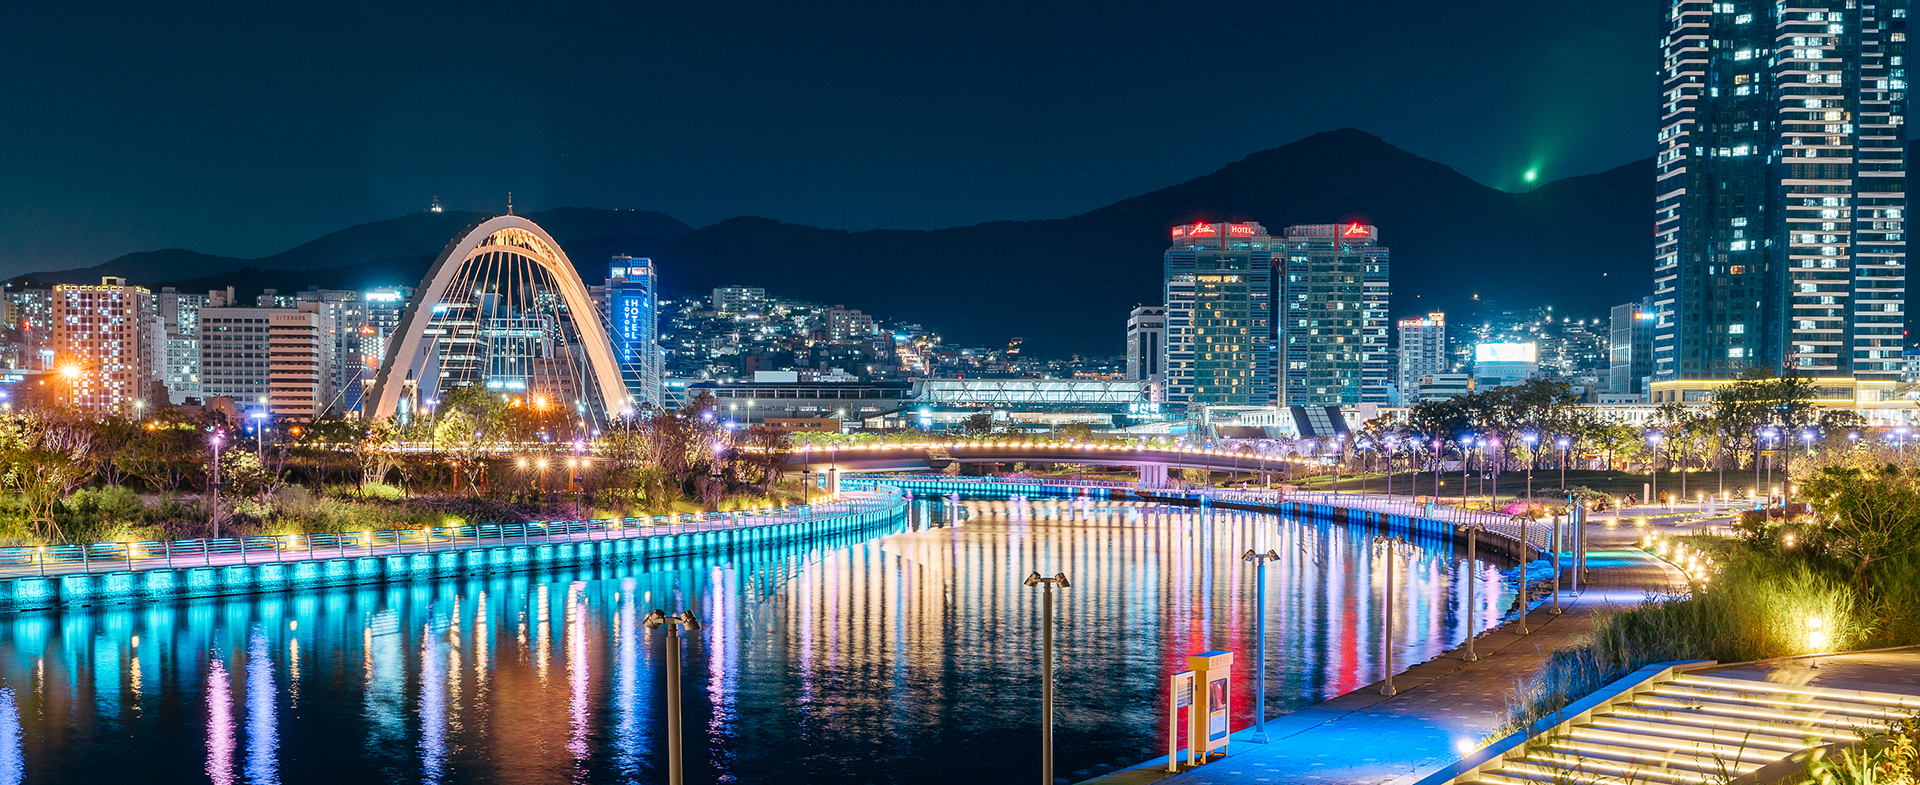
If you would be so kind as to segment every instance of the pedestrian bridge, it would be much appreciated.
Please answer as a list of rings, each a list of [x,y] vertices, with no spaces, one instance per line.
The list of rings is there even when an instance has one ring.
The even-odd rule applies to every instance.
[[[981,441],[977,442],[939,442],[835,446],[805,446],[788,455],[787,469],[799,472],[918,472],[942,470],[954,464],[995,464],[1030,463],[1073,464],[1139,468],[1141,482],[1165,483],[1170,470],[1194,468],[1218,471],[1288,474],[1312,462],[1307,458],[1239,449],[1189,448],[1110,443]]]

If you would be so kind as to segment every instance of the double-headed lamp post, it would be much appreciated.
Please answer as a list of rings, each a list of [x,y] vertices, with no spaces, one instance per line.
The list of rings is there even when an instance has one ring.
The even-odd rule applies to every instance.
[[[691,609],[671,616],[659,609],[655,609],[641,621],[651,631],[666,626],[666,683],[668,766],[668,780],[670,785],[685,785],[682,743],[682,709],[680,691],[681,674],[680,655],[680,638],[676,628],[683,628],[689,632],[697,632],[703,627]]]
[[[1042,707],[1043,785],[1053,785],[1053,745],[1052,741],[1053,719],[1053,661],[1052,652],[1053,630],[1052,626],[1053,590],[1056,586],[1063,589],[1072,587],[1068,578],[1063,572],[1051,577],[1043,577],[1035,570],[1023,581],[1026,587],[1043,586],[1043,666]]]
[[[1266,631],[1265,608],[1266,603],[1265,568],[1267,563],[1280,558],[1276,551],[1271,549],[1264,553],[1257,553],[1249,548],[1243,555],[1243,560],[1255,564],[1256,633],[1255,680],[1255,706],[1254,727],[1248,741],[1265,744],[1270,741],[1264,728],[1266,684]]]

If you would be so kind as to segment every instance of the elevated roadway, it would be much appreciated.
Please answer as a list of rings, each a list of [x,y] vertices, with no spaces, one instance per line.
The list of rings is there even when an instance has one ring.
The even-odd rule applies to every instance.
[[[993,464],[1032,463],[1075,464],[1139,468],[1142,482],[1165,483],[1170,470],[1194,468],[1230,472],[1261,471],[1278,474],[1309,463],[1296,457],[1229,449],[1179,448],[1103,443],[980,441],[805,447],[789,454],[787,469],[796,472],[917,472],[942,470],[954,464]]]

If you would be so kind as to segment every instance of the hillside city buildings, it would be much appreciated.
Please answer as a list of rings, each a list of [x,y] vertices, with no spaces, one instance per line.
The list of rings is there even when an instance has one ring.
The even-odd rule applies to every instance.
[[[1664,4],[1656,188],[1651,394],[1656,401],[1703,398],[1716,382],[1753,369],[1871,382],[1898,380],[1903,364],[1906,177],[1907,1],[1780,3],[1668,1]]]

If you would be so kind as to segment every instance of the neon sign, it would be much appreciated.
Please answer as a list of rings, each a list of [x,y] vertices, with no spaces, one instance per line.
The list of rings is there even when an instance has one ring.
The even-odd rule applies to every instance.
[[[1233,236],[1244,236],[1249,237],[1254,236],[1254,225],[1250,223],[1237,223],[1229,225],[1229,234]]]
[[[1342,233],[1342,237],[1367,237],[1371,236],[1372,232],[1371,228],[1355,222],[1349,224]]]
[[[1184,236],[1186,232],[1186,226],[1176,226],[1171,231],[1172,237],[1177,238]]]
[[[1188,232],[1192,236],[1217,236],[1218,230],[1214,227],[1205,223],[1199,223],[1192,226],[1194,227]]]

